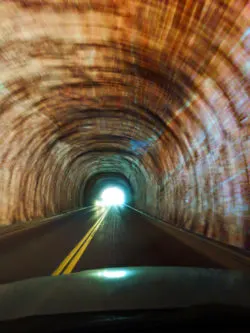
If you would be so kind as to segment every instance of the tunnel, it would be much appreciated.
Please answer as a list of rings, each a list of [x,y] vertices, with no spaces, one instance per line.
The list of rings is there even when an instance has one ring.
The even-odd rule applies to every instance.
[[[250,249],[249,194],[249,119],[250,101],[249,96],[250,58],[250,6],[248,0],[229,1],[225,0],[121,0],[117,1],[109,0],[2,0],[0,6],[1,32],[0,66],[0,147],[0,224],[4,226],[29,223],[83,208],[88,205],[98,192],[108,184],[117,184],[127,189],[131,206],[167,224],[241,249]]]
[[[109,172],[107,173],[99,173],[91,177],[85,184],[83,192],[83,202],[82,204],[84,207],[92,205],[97,201],[100,200],[102,194],[105,189],[112,188],[117,188],[121,190],[124,194],[125,199],[124,203],[127,204],[134,205],[135,199],[135,194],[131,185],[128,181],[122,174]]]

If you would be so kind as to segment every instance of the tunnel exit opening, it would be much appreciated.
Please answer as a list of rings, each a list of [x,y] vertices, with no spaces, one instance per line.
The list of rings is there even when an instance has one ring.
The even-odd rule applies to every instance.
[[[124,205],[126,201],[126,197],[125,193],[122,188],[116,187],[106,187],[101,194],[100,199],[95,201],[95,203],[97,206],[109,207],[121,206],[120,207]]]
[[[86,182],[83,193],[84,198],[83,202],[85,206],[94,205],[106,207],[121,207],[125,204],[132,204],[134,199],[134,191],[128,179],[121,174],[110,172],[112,173],[99,173],[93,176]]]

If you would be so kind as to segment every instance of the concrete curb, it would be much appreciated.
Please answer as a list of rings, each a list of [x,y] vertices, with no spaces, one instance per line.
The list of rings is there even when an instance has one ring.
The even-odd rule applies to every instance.
[[[77,212],[85,210],[93,206],[87,206],[89,207],[84,207],[76,210],[68,211],[65,212],[59,215],[56,215],[49,217],[45,219],[40,219],[32,221],[23,222],[13,225],[6,226],[0,227],[0,239],[6,237],[4,236],[9,236],[23,231],[32,229],[46,224],[50,222],[55,221],[62,217],[63,216],[67,216]]]
[[[200,253],[206,256],[212,260],[217,262],[224,267],[229,269],[245,271],[245,272],[250,273],[250,258],[249,253],[244,254],[240,249],[238,250],[231,247],[212,240],[208,238],[197,235],[191,232],[174,226],[165,221],[159,219],[139,210],[135,209],[134,207],[128,206],[130,208],[143,215],[147,217],[149,222],[161,229],[185,244]]]

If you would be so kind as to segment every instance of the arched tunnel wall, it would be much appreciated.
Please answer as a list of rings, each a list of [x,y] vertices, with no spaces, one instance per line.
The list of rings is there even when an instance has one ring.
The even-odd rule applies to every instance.
[[[123,174],[130,182],[136,197],[135,206],[174,224],[239,247],[249,247],[249,121],[250,29],[249,24],[250,8],[248,0],[172,0],[168,1],[114,0],[56,0],[2,0],[0,6],[1,31],[0,62],[0,157],[1,161],[0,178],[0,223],[6,224],[37,219],[80,207],[82,203],[83,183],[92,175],[99,172],[117,172]]]

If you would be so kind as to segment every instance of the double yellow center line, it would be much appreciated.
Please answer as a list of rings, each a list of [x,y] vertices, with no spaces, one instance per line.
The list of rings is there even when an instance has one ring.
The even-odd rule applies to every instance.
[[[68,274],[72,272],[72,271],[75,267],[77,263],[85,251],[87,247],[93,238],[107,214],[109,210],[105,210],[97,221],[91,228],[87,233],[78,243],[61,263],[58,267],[51,275],[56,276],[62,274]]]

